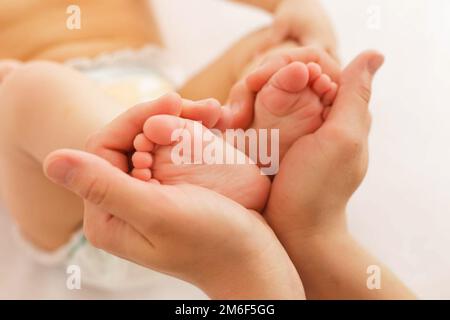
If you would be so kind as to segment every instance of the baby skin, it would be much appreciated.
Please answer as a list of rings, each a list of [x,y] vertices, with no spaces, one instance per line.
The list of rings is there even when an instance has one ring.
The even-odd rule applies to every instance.
[[[264,84],[265,74],[270,66],[268,62],[247,77],[247,86],[257,92],[254,109],[254,118],[250,128],[259,129],[279,129],[280,138],[279,145],[280,161],[295,140],[303,136],[313,133],[322,125],[327,107],[331,106],[337,94],[338,86],[329,76],[323,73],[321,67],[316,63],[292,62],[278,71]]]
[[[264,208],[270,189],[270,179],[266,176],[262,175],[257,165],[250,160],[246,155],[232,146],[208,129],[221,121],[221,117],[228,114],[215,102],[211,101],[210,113],[207,118],[207,128],[194,121],[170,115],[157,115],[149,118],[143,128],[143,132],[136,137],[134,143],[136,151],[131,157],[133,168],[130,175],[144,181],[171,185],[178,184],[195,184],[215,191],[239,203],[248,209],[260,211]],[[323,124],[324,110],[334,102],[338,87],[327,75],[322,73],[321,67],[315,63],[293,62],[274,73],[266,82],[269,64],[264,64],[246,77],[247,85],[257,92],[254,105],[254,118],[251,129],[280,129],[279,155],[281,159],[294,141],[303,136],[314,132]],[[206,148],[210,148],[232,152],[236,152],[238,157],[245,158],[245,164],[222,164],[202,162],[194,165],[194,138],[199,138],[202,151]],[[187,150],[182,150],[190,154],[183,154],[184,159],[188,159],[190,163],[181,164],[173,162],[173,154],[180,142],[178,131],[185,130],[188,134],[184,138],[190,139]],[[201,129],[201,135],[195,134],[195,125]]]
[[[204,126],[197,122],[179,117],[168,115],[157,115],[148,119],[144,125],[143,132],[135,138],[134,144],[136,151],[131,158],[134,168],[131,173],[135,177],[151,183],[158,183],[171,185],[182,184],[192,184],[204,187],[215,191],[239,203],[248,209],[259,211],[264,208],[270,189],[270,181],[267,177],[260,174],[258,167],[254,164],[241,152],[235,149]],[[204,163],[208,160],[203,158],[204,148],[220,149],[226,154],[235,154],[245,160],[245,164],[221,164],[213,159],[213,164]],[[186,141],[173,140],[177,136],[177,131],[181,133],[183,139],[188,139],[188,148],[183,149],[181,156],[188,161],[184,163],[174,163],[173,155],[178,142],[186,146]],[[201,158],[199,164],[193,164],[197,156],[195,148],[197,142],[201,147]]]

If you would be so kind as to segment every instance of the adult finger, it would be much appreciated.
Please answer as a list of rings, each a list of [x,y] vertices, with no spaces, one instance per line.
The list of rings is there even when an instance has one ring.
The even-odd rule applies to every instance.
[[[241,128],[245,129],[248,128],[253,120],[255,93],[249,89],[245,80],[241,80],[234,85],[230,92],[230,99],[228,103],[229,105],[231,116],[229,121],[221,121],[218,129],[223,130],[230,128]]]
[[[133,151],[133,143],[135,136],[142,132],[145,121],[153,115],[164,114],[179,116],[180,115],[189,119],[201,121],[208,127],[212,127],[219,119],[221,112],[220,103],[213,99],[208,99],[200,101],[191,101],[182,99],[177,93],[169,93],[153,101],[138,104],[119,116],[106,126],[92,135],[89,139],[86,147],[87,151],[95,154],[107,160],[115,166],[125,172],[129,171],[127,153]]]
[[[133,141],[136,135],[140,133],[146,120],[153,115],[160,114],[180,115],[182,110],[182,100],[178,94],[174,93],[170,93],[156,100],[139,104],[133,107],[113,120],[111,123],[93,135],[90,140],[93,144],[89,146],[89,151],[97,154],[98,149],[106,149],[124,152],[132,151],[133,145]]]
[[[145,266],[151,267],[157,257],[155,249],[155,245],[151,238],[152,234],[148,235],[140,232],[134,227],[125,221],[109,214],[98,207],[86,201],[83,220],[84,234],[91,244],[96,247],[106,251],[112,254]]]
[[[210,128],[214,127],[219,120],[222,113],[221,106],[220,102],[215,99],[210,98],[198,101],[194,101],[183,99],[181,117],[188,119],[202,122],[205,127]]]
[[[378,52],[372,51],[366,51],[352,61],[342,74],[339,92],[327,118],[326,123],[348,127],[350,123],[352,127],[362,124],[366,130],[368,130],[369,116],[368,108],[371,96],[373,78],[378,70],[382,65],[384,61],[384,56]]]
[[[170,206],[171,201],[167,198],[167,194],[161,191],[161,186],[145,183],[129,176],[105,160],[95,155],[80,151],[63,149],[51,153],[44,162],[44,170],[47,177],[53,182],[66,188],[90,203],[130,224],[138,230],[148,230],[160,222],[159,217],[166,211],[162,204],[166,207]]]
[[[292,62],[296,62],[297,61],[305,63],[314,62],[318,64],[322,67],[323,72],[330,76],[334,82],[339,83],[340,81],[340,71],[339,64],[325,51],[316,47],[303,47],[301,48],[291,48],[276,52],[274,56],[270,57],[257,69],[247,77],[247,85],[252,91],[257,92],[264,86],[273,74],[283,67]]]

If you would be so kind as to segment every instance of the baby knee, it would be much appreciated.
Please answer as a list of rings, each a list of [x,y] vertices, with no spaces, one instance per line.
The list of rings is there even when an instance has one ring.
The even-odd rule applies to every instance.
[[[24,99],[34,97],[41,92],[46,90],[54,84],[55,80],[55,72],[58,68],[57,64],[51,62],[39,61],[24,64],[19,66],[10,72],[1,85],[3,95],[15,95]]]
[[[21,65],[12,70],[0,85],[0,113],[3,119],[8,119],[5,121],[14,121],[18,118],[24,120],[24,117],[29,118],[36,112],[46,112],[45,108],[50,105],[44,102],[52,95],[56,93],[64,84],[61,69],[66,68],[56,63],[41,61],[37,61]]]
[[[1,134],[5,136],[9,136],[21,130],[25,126],[29,120],[36,119],[38,113],[45,114],[47,106],[45,102],[46,98],[55,88],[57,82],[53,74],[57,65],[52,62],[33,62],[21,65],[12,70],[0,85],[0,126]]]

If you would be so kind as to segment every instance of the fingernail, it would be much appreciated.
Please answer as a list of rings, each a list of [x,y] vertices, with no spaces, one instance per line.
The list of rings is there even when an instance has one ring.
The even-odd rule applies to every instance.
[[[46,175],[54,182],[63,185],[67,185],[70,178],[74,171],[74,167],[72,162],[66,159],[58,158],[51,161],[46,167]]]
[[[383,55],[379,54],[378,54],[369,60],[368,64],[368,68],[369,72],[373,75],[377,74],[376,73],[380,68],[383,64],[385,59]]]

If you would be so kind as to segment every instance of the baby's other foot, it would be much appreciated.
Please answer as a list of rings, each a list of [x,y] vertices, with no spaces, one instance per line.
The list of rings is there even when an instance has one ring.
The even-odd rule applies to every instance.
[[[157,115],[148,119],[141,134],[136,137],[134,143],[136,151],[132,157],[133,168],[131,175],[141,180],[169,185],[184,184],[192,184],[211,189],[239,203],[248,209],[261,210],[265,205],[270,187],[270,180],[265,176],[261,175],[258,167],[254,164],[241,152],[234,148],[198,122],[170,115]],[[245,161],[245,164],[229,164],[224,160],[226,154],[233,154]]]
[[[336,96],[338,87],[328,75],[322,73],[321,67],[315,63],[306,64],[299,62],[293,62],[276,72],[257,94],[255,102],[254,118],[252,128],[261,129],[280,129],[280,137],[279,153],[280,161],[292,144],[300,137],[314,132],[322,125],[324,109],[332,104]],[[258,83],[264,70],[260,69],[248,76],[247,81],[250,87],[255,87],[254,83]]]

